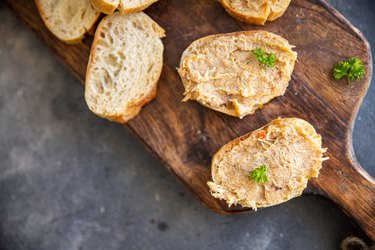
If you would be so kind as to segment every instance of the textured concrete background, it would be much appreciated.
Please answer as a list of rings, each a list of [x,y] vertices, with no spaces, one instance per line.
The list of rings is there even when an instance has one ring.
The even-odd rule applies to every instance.
[[[78,82],[56,59],[51,51],[27,27],[11,14],[4,4],[0,2],[0,36],[2,41],[0,45],[0,243],[0,249],[47,249],[61,250],[72,249],[337,249],[340,241],[347,235],[361,235],[346,216],[328,200],[314,196],[305,196],[275,207],[264,209],[256,213],[238,216],[220,215],[206,209],[154,158],[122,126],[97,118],[89,112],[83,100],[83,88]],[[375,153],[373,144],[375,137],[374,123],[375,87],[373,83],[358,115],[354,133],[354,146],[359,161],[374,177],[375,171]],[[330,0],[333,4],[367,36],[375,48],[375,0]]]

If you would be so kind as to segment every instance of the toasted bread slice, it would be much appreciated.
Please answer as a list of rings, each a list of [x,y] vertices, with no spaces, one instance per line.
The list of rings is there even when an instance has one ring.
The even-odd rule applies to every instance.
[[[67,43],[72,44],[80,42],[83,38],[85,33],[90,30],[100,16],[100,13],[94,9],[89,0],[35,0],[37,7],[42,18],[49,30],[59,39]]]
[[[285,11],[289,5],[291,0],[218,0],[230,15],[239,20],[247,23],[260,25],[264,25],[266,21],[272,21],[276,19],[281,16]]]
[[[180,75],[185,88],[183,101],[190,99],[195,100],[212,109],[234,116],[241,118],[252,113],[273,98],[284,94],[291,76],[297,56],[296,52],[292,51],[292,47],[286,39],[272,33],[264,31],[246,31],[233,33],[208,36],[194,41],[183,53],[178,71]],[[276,56],[276,61],[274,67],[269,67],[260,63],[252,52],[257,49],[261,49]]]
[[[211,194],[216,198],[225,200],[228,206],[239,204],[244,207],[252,208],[255,210],[259,207],[265,207],[279,204],[302,194],[302,191],[306,188],[309,178],[314,177],[318,177],[323,161],[328,158],[323,158],[323,153],[327,150],[322,148],[321,136],[317,134],[313,126],[304,120],[297,118],[287,118],[285,119],[276,119],[265,126],[230,142],[221,148],[214,156],[212,160],[212,177],[213,181],[207,183],[210,189]],[[266,174],[268,181],[260,183],[250,177],[250,173],[262,165],[266,167]]]
[[[126,14],[133,13],[141,11],[145,9],[155,2],[159,1],[157,0],[91,0],[91,1],[93,5],[97,10],[106,14],[111,14],[117,9],[121,10],[121,14]]]
[[[100,23],[96,32],[91,52],[86,75],[85,98],[90,110],[99,116],[114,121],[123,123],[128,121],[138,114],[144,104],[148,103],[155,97],[156,93],[157,82],[161,73],[163,62],[163,44],[160,38],[165,36],[163,29],[147,15],[142,12],[126,15],[120,15],[119,12],[115,13],[104,18]]]

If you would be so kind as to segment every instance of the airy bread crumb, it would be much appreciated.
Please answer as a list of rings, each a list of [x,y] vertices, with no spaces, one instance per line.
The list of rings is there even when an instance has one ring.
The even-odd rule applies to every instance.
[[[144,104],[148,103],[155,97],[156,93],[157,82],[161,73],[163,62],[163,44],[160,38],[165,36],[164,31],[161,27],[148,16],[142,12],[126,15],[121,15],[116,11],[115,13],[104,18],[101,22],[96,32],[90,56],[86,77],[85,98],[90,110],[99,116],[109,120],[123,123],[128,121],[138,114]]]
[[[35,0],[39,12],[44,22],[50,31],[59,39],[70,44],[79,43],[83,38],[85,33],[91,29],[100,16],[100,13],[94,9],[89,0]]]

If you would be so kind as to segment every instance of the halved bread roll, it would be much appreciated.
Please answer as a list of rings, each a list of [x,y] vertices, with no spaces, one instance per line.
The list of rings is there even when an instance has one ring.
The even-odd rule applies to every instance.
[[[266,21],[272,21],[278,18],[283,15],[289,5],[292,0],[219,0],[219,1],[229,14],[235,18],[241,21],[253,24],[264,25]]]
[[[288,85],[294,66],[298,54],[292,50],[293,46],[290,45],[286,39],[272,33],[264,31],[245,31],[226,34],[213,35],[202,38],[195,41],[183,52],[178,72],[181,77],[185,89],[183,102],[190,99],[197,101],[203,105],[220,112],[241,118],[254,112],[275,97],[283,95]],[[253,51],[259,49],[277,57],[272,67],[267,66],[259,62]]]
[[[86,75],[85,98],[90,110],[99,116],[109,120],[123,123],[128,121],[138,114],[142,106],[152,100],[156,94],[157,82],[161,73],[163,62],[163,44],[160,38],[165,36],[163,29],[147,15],[142,12],[126,15],[121,15],[117,12],[104,18],[100,23],[95,35],[92,47]]]
[[[35,0],[39,12],[44,22],[50,31],[59,39],[67,43],[72,44],[80,42],[83,38],[85,33],[90,30],[100,16],[100,13],[94,9],[89,0]]]
[[[291,118],[281,119],[279,118],[260,128],[250,133],[240,137],[230,142],[221,148],[214,156],[212,160],[212,177],[213,181],[207,183],[210,189],[211,194],[216,198],[225,200],[228,206],[239,204],[244,207],[252,208],[255,210],[259,207],[265,207],[279,204],[302,194],[302,191],[306,188],[308,180],[312,177],[318,177],[323,161],[329,158],[323,158],[323,153],[327,150],[322,148],[321,136],[317,134],[313,126],[304,120],[297,118]],[[258,182],[253,178],[252,174],[254,170],[259,169],[260,165],[265,168],[266,182]]]
[[[120,10],[122,14],[126,14],[138,12],[143,10],[150,6],[152,4],[158,1],[159,0],[91,0],[92,5],[99,11],[104,13],[107,14],[112,14],[116,9]]]

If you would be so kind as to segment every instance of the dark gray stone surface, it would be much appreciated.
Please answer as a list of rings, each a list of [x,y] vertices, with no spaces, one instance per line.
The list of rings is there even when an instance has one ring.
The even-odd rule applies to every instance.
[[[238,216],[220,215],[206,209],[154,158],[122,126],[97,118],[89,112],[83,100],[83,88],[78,82],[56,59],[52,52],[27,27],[11,14],[4,4],[0,4],[0,92],[0,249],[55,249],[227,249],[337,249],[341,240],[348,235],[362,235],[346,216],[328,200],[314,196],[305,196],[275,207],[264,209],[256,213]],[[373,83],[359,113],[354,132],[354,146],[359,162],[374,176],[375,172],[375,153],[373,144],[375,137],[374,123],[375,87]],[[375,48],[375,0],[330,0],[333,4],[364,33]]]

